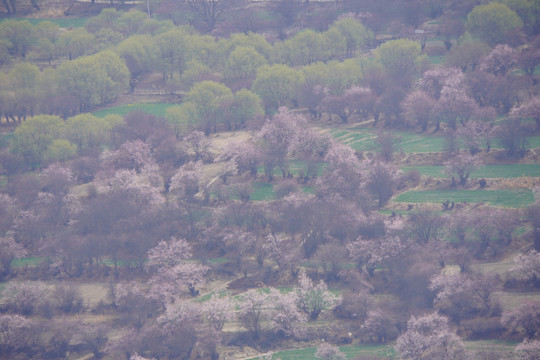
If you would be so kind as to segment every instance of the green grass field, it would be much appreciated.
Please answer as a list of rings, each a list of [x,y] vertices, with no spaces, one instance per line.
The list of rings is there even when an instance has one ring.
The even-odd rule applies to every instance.
[[[477,340],[473,341],[465,341],[463,342],[467,350],[475,352],[484,351],[494,351],[509,352],[513,351],[518,344],[517,342],[496,340]]]
[[[93,115],[100,117],[104,117],[111,114],[124,116],[129,113],[135,111],[139,111],[148,113],[156,116],[161,117],[165,116],[167,108],[177,104],[171,103],[135,103],[107,108],[99,111],[94,112]]]
[[[434,135],[413,133],[409,132],[396,131],[392,134],[401,138],[397,143],[396,147],[399,152],[401,150],[406,153],[415,153],[440,152],[444,150],[445,141],[442,135]],[[370,151],[375,149],[376,145],[374,141],[376,137],[376,133],[372,129],[355,128],[348,130],[331,130],[330,134],[341,142],[350,146],[355,150],[364,151]],[[533,136],[528,138],[529,144],[529,148],[536,148],[540,147],[540,136]],[[500,145],[495,142],[493,148],[500,148]]]
[[[24,257],[26,258],[15,259],[12,261],[11,266],[15,268],[19,267],[30,266],[37,266],[41,264],[45,259],[46,258],[40,257]]]
[[[274,185],[270,183],[260,182],[253,182],[253,191],[250,197],[250,200],[255,201],[260,201],[271,200],[275,199]],[[299,186],[303,193],[304,192],[313,194],[315,190],[312,186]]]
[[[0,136],[0,149],[1,149],[8,146],[10,141],[13,137],[13,133],[11,132],[9,133],[1,133]]]
[[[418,191],[408,191],[401,194],[394,198],[395,202],[418,203],[429,203],[440,204],[446,201],[477,203],[486,202],[494,206],[511,207],[516,208],[528,206],[534,203],[534,197],[530,189],[508,189],[504,190],[440,190]]]
[[[340,347],[340,350],[346,355],[347,359],[351,359],[361,355],[368,355],[377,356],[383,358],[391,358],[395,357],[395,353],[391,345],[367,345],[363,346],[349,345]],[[273,359],[290,360],[313,360],[317,359],[315,356],[316,348],[310,346],[310,348],[287,350],[273,353]],[[259,358],[256,357],[249,360],[256,360]]]
[[[289,163],[289,172],[295,176],[297,176],[301,173],[305,173],[307,169],[305,162],[301,160],[290,160]],[[317,176],[322,175],[325,165],[324,163],[317,163]],[[272,172],[275,177],[281,178],[282,176],[281,170],[277,167],[275,167]],[[264,173],[264,167],[260,165],[257,169],[257,173],[263,175]]]
[[[89,18],[61,18],[57,19],[35,18],[9,18],[15,20],[28,20],[31,24],[35,25],[43,21],[48,21],[52,22],[56,24],[61,28],[73,28],[84,27],[86,22]],[[0,19],[1,23],[6,18]]]
[[[540,177],[540,164],[504,164],[502,165],[492,165],[480,167],[471,174],[471,178],[505,178],[528,177]],[[403,171],[415,170],[419,171],[422,176],[428,176],[436,178],[449,178],[449,175],[443,174],[444,166],[414,166],[410,167],[402,167]]]

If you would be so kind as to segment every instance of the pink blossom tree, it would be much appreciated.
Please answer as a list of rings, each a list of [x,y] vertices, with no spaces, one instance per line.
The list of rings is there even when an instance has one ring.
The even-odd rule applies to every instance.
[[[36,342],[34,329],[35,325],[32,321],[20,315],[2,314],[0,317],[0,349],[3,354],[21,354],[27,347]]]
[[[169,184],[169,192],[175,195],[179,198],[191,202],[195,201],[195,195],[201,191],[203,176],[202,162],[191,162],[180,167],[172,177]]]
[[[395,165],[380,161],[375,161],[364,164],[364,168],[367,169],[366,174],[366,189],[377,199],[379,208],[384,207],[390,199],[394,193],[397,183],[398,177],[401,172]]]
[[[514,118],[533,119],[536,123],[538,129],[540,129],[540,95],[531,99],[520,106],[512,109],[509,115],[510,117]]]
[[[325,156],[325,161],[328,164],[322,176],[317,179],[317,189],[320,194],[325,197],[338,195],[345,199],[358,199],[363,192],[365,186],[364,182],[365,178],[365,168],[356,156],[353,150],[349,147],[343,144],[337,143],[333,143]]]
[[[223,328],[226,322],[232,320],[235,314],[234,311],[234,304],[232,299],[229,294],[222,295],[217,293],[213,293],[210,299],[203,304],[202,311],[207,320],[216,331],[221,331]]]
[[[467,353],[459,337],[453,332],[450,329],[447,318],[435,313],[418,317],[411,317],[407,324],[407,331],[398,337],[395,344],[395,348],[403,359],[426,360],[435,358],[448,360],[453,359],[467,359]]]
[[[490,107],[481,107],[483,108],[478,108],[474,115],[472,120],[468,121],[465,125],[461,127],[456,131],[456,135],[464,142],[471,155],[475,155],[481,151],[482,147],[486,147],[486,152],[490,152],[494,126],[493,122],[497,114],[495,109]]]
[[[518,58],[516,50],[505,44],[499,44],[493,48],[491,52],[482,59],[480,65],[480,69],[487,72],[491,73],[497,76],[505,76],[517,63]]]
[[[239,308],[238,317],[242,322],[254,339],[258,339],[262,328],[262,324],[270,315],[268,300],[268,296],[267,294],[256,289],[251,289],[241,295],[242,297],[238,304]]]
[[[323,311],[330,311],[340,304],[342,299],[339,295],[336,295],[329,291],[325,282],[321,280],[318,284],[315,284],[307,275],[304,271],[301,271],[298,278],[299,286],[294,290],[297,294],[297,306],[309,316],[310,320],[316,320]]]
[[[313,178],[317,176],[317,163],[323,160],[330,146],[331,142],[329,137],[311,129],[307,129],[300,132],[292,145],[292,154],[306,163],[306,167],[304,171],[305,178]]]
[[[472,172],[478,168],[481,164],[481,160],[478,158],[472,155],[464,153],[460,153],[444,163],[445,167],[444,172],[452,177],[452,185],[456,184],[455,178],[456,174],[459,178],[459,185],[463,186],[466,184],[469,177]]]
[[[394,314],[386,309],[380,308],[376,308],[368,311],[366,319],[364,323],[364,327],[367,331],[369,335],[371,341],[373,336],[376,337],[378,343],[384,343],[391,340],[395,338],[399,332],[397,328],[397,321]]]
[[[464,317],[469,317],[476,313],[481,313],[488,314],[498,303],[492,294],[502,286],[497,278],[493,276],[479,275],[473,276],[459,272],[455,273],[448,271],[432,276],[430,282],[429,289],[436,292],[435,305],[458,322]]]
[[[345,360],[346,358],[345,354],[338,349],[340,348],[332,344],[326,342],[322,342],[317,348],[315,355],[316,359],[327,360]]]
[[[271,120],[267,120],[260,131],[256,135],[257,142],[262,155],[265,171],[265,175],[269,178],[273,177],[273,170],[275,166],[281,170],[283,178],[287,177],[289,173],[288,162],[288,157],[292,150],[292,146],[297,138],[299,133],[300,126],[307,121],[303,115],[293,113],[284,107],[281,107]]]
[[[211,156],[211,150],[212,144],[210,140],[203,132],[199,131],[193,131],[182,138],[182,143],[190,156],[192,157],[194,162],[200,161],[204,161],[208,160]]]
[[[106,150],[100,155],[100,159],[103,165],[109,168],[116,169],[123,169],[134,170],[138,173],[145,167],[155,163],[154,159],[152,158],[150,146],[146,143],[140,140],[135,140],[133,141],[128,141],[121,145],[119,149],[114,151]]]
[[[518,279],[528,281],[532,281],[536,286],[540,279],[540,252],[534,251],[536,250],[532,250],[525,254],[521,253],[515,256],[513,260],[515,265],[509,271],[513,272]]]
[[[518,355],[520,360],[536,360],[540,359],[540,340],[525,339],[523,342],[516,346],[515,351]]]
[[[398,236],[387,235],[376,239],[366,239],[359,237],[356,241],[352,242],[347,245],[351,258],[356,262],[358,267],[365,270],[370,276],[373,276],[376,266],[382,264],[386,261],[390,260],[395,257],[400,255],[405,248],[405,245]]]
[[[502,325],[512,332],[524,333],[525,338],[533,339],[540,328],[540,303],[538,302],[526,300],[518,307],[511,310],[505,310],[502,315],[501,320]]]
[[[269,326],[272,330],[274,332],[284,337],[301,338],[305,332],[305,328],[303,326],[307,321],[307,315],[300,310],[297,306],[297,294],[294,292],[283,292],[274,288],[270,288],[269,299],[273,307],[272,314],[269,319]]]
[[[258,166],[262,160],[260,150],[252,141],[245,141],[238,143],[228,143],[224,150],[216,159],[216,161],[227,161],[234,160],[238,169],[238,173],[242,174],[248,171],[251,176],[256,176]]]
[[[21,244],[17,243],[9,234],[5,237],[0,237],[0,280],[11,274],[11,265],[13,260],[17,258],[21,258],[27,255],[27,251]]]
[[[187,261],[191,256],[191,248],[184,239],[171,238],[168,242],[162,241],[155,247],[148,251],[149,262],[148,263],[150,271],[154,273],[150,281],[152,289],[152,294],[164,303],[173,302],[181,294],[186,287],[194,297],[199,292],[195,287],[204,282],[204,276],[208,270],[207,266]]]

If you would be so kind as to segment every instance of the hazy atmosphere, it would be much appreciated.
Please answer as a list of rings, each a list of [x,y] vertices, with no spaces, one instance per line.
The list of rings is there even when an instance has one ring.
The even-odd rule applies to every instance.
[[[540,360],[540,0],[2,0],[0,7],[0,359],[139,360]]]

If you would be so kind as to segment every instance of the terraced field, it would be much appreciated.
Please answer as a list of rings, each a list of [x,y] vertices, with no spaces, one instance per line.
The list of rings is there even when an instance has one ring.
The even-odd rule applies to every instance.
[[[472,172],[470,178],[506,178],[529,177],[540,177],[540,164],[503,164],[499,165],[490,165],[481,167]],[[444,173],[444,166],[410,166],[401,168],[403,171],[416,170],[423,176],[428,176],[436,178],[449,178],[450,176]]]
[[[534,197],[531,189],[504,189],[502,190],[420,190],[408,191],[401,194],[394,198],[394,202],[415,203],[427,203],[440,204],[446,201],[474,203],[487,203],[493,206],[498,206],[516,208],[524,207],[534,203]]]

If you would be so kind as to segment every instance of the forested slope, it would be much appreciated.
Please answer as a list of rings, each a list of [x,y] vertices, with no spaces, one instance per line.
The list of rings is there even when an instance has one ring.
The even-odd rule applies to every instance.
[[[51,4],[37,1],[26,10],[13,0],[2,3],[7,16],[0,24],[0,358],[11,359],[242,359],[263,356],[286,359],[398,358],[407,359],[535,359],[540,351],[540,254],[540,207],[538,200],[540,129],[538,2],[511,0],[478,4],[471,1],[408,1],[262,2],[193,0],[129,4],[59,3],[53,8],[94,17],[39,20]]]

